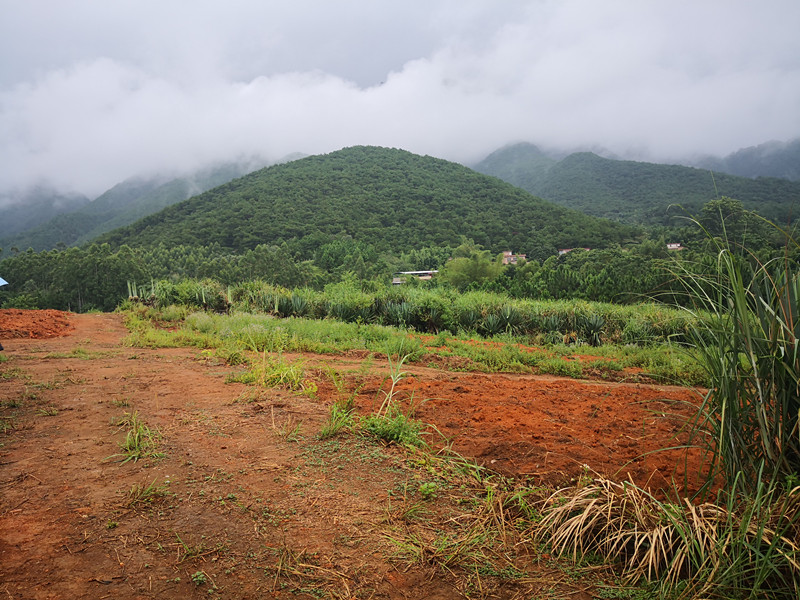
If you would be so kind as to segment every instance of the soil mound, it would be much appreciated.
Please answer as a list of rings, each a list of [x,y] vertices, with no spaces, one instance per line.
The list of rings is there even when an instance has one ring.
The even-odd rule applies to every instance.
[[[52,338],[67,335],[74,327],[70,321],[70,313],[54,310],[40,310],[2,309],[0,313],[0,339],[22,338],[41,339]]]

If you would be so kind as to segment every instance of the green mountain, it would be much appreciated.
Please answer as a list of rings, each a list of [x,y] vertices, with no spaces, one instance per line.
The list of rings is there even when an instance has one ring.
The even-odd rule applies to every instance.
[[[41,225],[56,215],[68,213],[79,209],[89,203],[90,199],[82,195],[60,193],[46,187],[36,187],[26,192],[20,197],[0,197],[0,238],[12,236],[24,231]],[[0,246],[7,246],[2,241]]]
[[[72,246],[89,241],[103,233],[134,222],[148,215],[240,176],[249,170],[245,164],[230,163],[199,171],[187,176],[174,179],[162,176],[143,178],[132,178],[115,186],[94,200],[72,211],[58,214],[47,221],[0,240],[0,247],[16,247],[20,249],[49,250],[59,245]]]
[[[745,207],[775,221],[784,223],[795,218],[800,208],[800,183],[778,178],[761,177],[753,179],[684,166],[608,159],[589,152],[574,153],[560,160],[549,158],[531,144],[520,144],[498,150],[474,167],[477,171],[498,177],[557,204],[597,216],[631,224],[650,225],[676,224],[675,215],[697,214],[705,202],[725,195],[740,200]]]
[[[97,241],[134,246],[218,245],[235,253],[264,244],[286,244],[299,258],[311,258],[319,245],[342,237],[373,246],[378,251],[399,254],[415,248],[460,244],[466,237],[494,252],[510,250],[543,259],[564,247],[600,247],[627,242],[639,236],[639,229],[588,216],[547,202],[494,177],[489,177],[459,164],[395,149],[372,147],[355,147],[264,168],[99,237]]]
[[[800,138],[785,142],[773,141],[758,145],[741,149],[723,158],[706,157],[695,162],[696,166],[745,177],[754,178],[764,176],[788,179],[794,181],[800,181]]]

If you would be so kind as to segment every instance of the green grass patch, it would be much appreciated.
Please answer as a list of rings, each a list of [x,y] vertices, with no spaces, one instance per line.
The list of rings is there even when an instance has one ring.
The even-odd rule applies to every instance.
[[[302,361],[290,361],[281,355],[272,356],[263,351],[258,360],[252,362],[249,370],[243,373],[229,376],[227,381],[256,385],[263,387],[277,387],[313,396],[317,390],[317,386],[306,374]]]
[[[606,362],[595,368],[611,373],[616,365],[641,369],[644,376],[665,383],[701,385],[706,382],[705,373],[689,354],[670,343],[643,345],[606,344],[595,347],[584,344],[563,344],[563,335],[558,336],[558,344],[532,348],[528,344],[544,340],[546,336],[516,335],[506,332],[488,339],[475,334],[460,333],[456,336],[443,331],[432,337],[393,326],[345,322],[332,319],[314,319],[291,316],[284,318],[269,314],[253,314],[240,312],[224,315],[195,311],[186,315],[185,323],[171,323],[166,330],[156,310],[126,312],[126,322],[131,331],[125,340],[128,345],[146,347],[195,347],[214,350],[216,356],[232,365],[245,364],[252,353],[307,352],[325,354],[338,354],[353,350],[363,350],[382,355],[406,355],[408,361],[426,364],[446,365],[455,370],[473,370],[486,372],[541,373],[580,378],[589,370],[571,358],[582,353],[604,358]],[[262,379],[268,386],[273,377],[263,369],[240,379],[249,384]],[[567,317],[552,320],[567,323]]]

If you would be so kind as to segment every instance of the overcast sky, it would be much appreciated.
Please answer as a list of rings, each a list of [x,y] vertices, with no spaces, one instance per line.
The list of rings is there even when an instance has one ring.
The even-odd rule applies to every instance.
[[[157,171],[190,169],[216,161],[257,155],[271,161],[295,152],[314,154],[360,144],[392,146],[469,164],[510,142],[525,141],[560,147],[600,145],[622,155],[663,159],[695,153],[727,154],[742,147],[800,136],[800,0],[781,0],[181,0],[0,0],[0,196],[39,181],[94,197],[129,176]]]

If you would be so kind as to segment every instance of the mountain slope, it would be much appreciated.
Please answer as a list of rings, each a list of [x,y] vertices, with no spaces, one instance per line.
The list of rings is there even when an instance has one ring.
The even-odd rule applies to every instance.
[[[623,222],[648,225],[664,225],[674,221],[674,215],[695,214],[708,201],[721,196],[728,196],[740,200],[745,207],[777,222],[784,222],[794,218],[800,208],[800,183],[782,179],[762,177],[752,179],[683,166],[608,159],[589,153],[574,153],[544,169],[541,157],[526,147],[512,146],[495,152],[475,167],[478,171],[499,177],[532,193],[555,203],[593,215]],[[522,157],[529,156],[527,165]]]
[[[21,249],[47,250],[62,244],[67,246],[79,244],[90,240],[105,232],[134,222],[143,217],[242,175],[249,170],[245,164],[231,163],[207,169],[175,179],[163,176],[144,178],[132,178],[115,186],[94,200],[75,210],[57,215],[48,221],[4,239],[0,245],[15,246]]]
[[[786,142],[773,141],[758,145],[741,149],[723,158],[706,158],[696,161],[696,166],[750,178],[754,178],[764,176],[782,178],[794,181],[800,181],[800,138]]]
[[[355,147],[262,169],[159,212],[133,224],[98,238],[116,245],[218,245],[236,252],[263,244],[287,244],[302,257],[307,259],[319,244],[344,235],[373,246],[380,251],[397,252],[433,245],[458,245],[465,236],[495,252],[509,249],[542,258],[553,254],[558,247],[588,246],[597,247],[624,242],[638,235],[638,230],[568,210],[537,198],[518,188],[455,163],[394,149],[371,147]]]
[[[31,190],[19,197],[11,198],[0,197],[0,216],[0,238],[14,236],[26,230],[40,226],[55,215],[67,213],[77,210],[89,203],[90,199],[82,195],[76,194],[64,194],[45,187],[39,187]],[[9,245],[0,242],[0,246]]]

